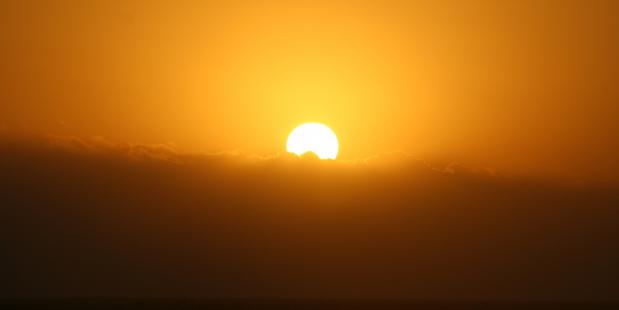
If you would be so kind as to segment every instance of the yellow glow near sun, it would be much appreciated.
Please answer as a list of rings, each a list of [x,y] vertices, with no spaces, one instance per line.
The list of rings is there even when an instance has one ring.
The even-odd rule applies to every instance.
[[[287,141],[287,151],[300,156],[308,152],[313,152],[321,159],[336,159],[339,148],[338,140],[334,132],[328,126],[318,123],[305,123],[295,128],[290,134]]]

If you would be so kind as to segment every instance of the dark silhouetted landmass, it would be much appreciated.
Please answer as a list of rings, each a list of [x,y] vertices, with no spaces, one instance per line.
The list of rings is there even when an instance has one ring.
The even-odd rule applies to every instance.
[[[276,298],[435,300],[496,300],[576,302],[617,301],[619,293],[619,193],[613,186],[571,186],[500,176],[488,171],[453,166],[438,168],[404,155],[383,156],[357,163],[309,161],[285,155],[268,158],[226,154],[212,155],[182,154],[167,146],[145,146],[61,138],[42,139],[4,139],[0,148],[0,203],[3,215],[0,230],[0,296],[7,298],[72,298],[151,297],[188,298],[258,300]]]

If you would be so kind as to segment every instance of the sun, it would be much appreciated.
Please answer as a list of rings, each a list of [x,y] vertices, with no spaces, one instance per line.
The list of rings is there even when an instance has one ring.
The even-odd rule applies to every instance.
[[[288,152],[293,153],[300,156],[308,152],[311,152],[315,154],[321,159],[336,159],[339,149],[339,143],[336,135],[330,128],[325,125],[318,123],[305,123],[295,128],[290,134],[289,134],[286,147]]]

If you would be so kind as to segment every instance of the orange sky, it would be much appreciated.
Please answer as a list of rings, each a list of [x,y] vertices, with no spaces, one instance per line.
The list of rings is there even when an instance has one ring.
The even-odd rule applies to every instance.
[[[2,1],[0,8],[0,111],[0,129],[74,136],[102,136],[114,140],[147,143],[173,142],[186,151],[202,152],[234,149],[249,153],[270,154],[284,151],[287,134],[298,124],[308,121],[326,122],[340,137],[340,159],[353,159],[400,149],[422,158],[458,161],[491,167],[511,173],[602,181],[619,180],[619,94],[618,81],[619,65],[619,5],[614,1],[519,1],[515,3],[447,1],[134,1]]]

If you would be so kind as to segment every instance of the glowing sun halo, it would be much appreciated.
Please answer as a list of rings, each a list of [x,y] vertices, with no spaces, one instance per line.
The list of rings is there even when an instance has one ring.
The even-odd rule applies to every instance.
[[[335,159],[337,156],[339,148],[338,140],[334,132],[328,127],[319,123],[306,123],[297,127],[289,134],[287,142],[287,151],[300,156],[308,152],[312,152],[317,155],[320,159]]]

